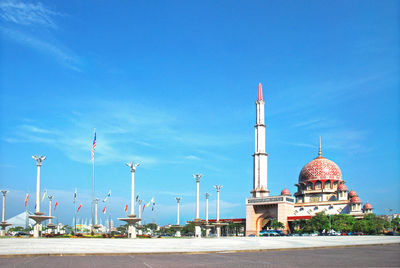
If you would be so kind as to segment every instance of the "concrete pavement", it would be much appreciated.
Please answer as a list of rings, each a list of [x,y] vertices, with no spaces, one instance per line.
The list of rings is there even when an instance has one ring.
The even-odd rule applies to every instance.
[[[251,267],[285,268],[294,267],[371,267],[400,267],[400,256],[398,253],[400,249],[400,244],[392,245],[364,246],[359,246],[340,248],[308,249],[298,250],[263,251],[251,252],[230,253],[226,254],[222,253],[196,254],[146,254],[124,255],[74,256],[43,256],[12,258],[0,258],[0,268],[22,268],[26,267],[33,268],[68,268],[85,267],[102,268],[117,267],[121,268],[130,267],[156,268],[181,267],[197,267],[201,268],[214,267],[230,267],[228,268]]]
[[[70,255],[122,254],[155,253],[196,253],[219,252],[251,251],[266,250],[312,248],[364,245],[395,244],[400,244],[400,236],[317,236],[315,237],[239,237],[205,238],[201,239],[191,238],[130,239],[107,239],[73,238],[41,238],[37,239],[29,238],[10,238],[0,239],[0,256],[55,255],[53,256]]]

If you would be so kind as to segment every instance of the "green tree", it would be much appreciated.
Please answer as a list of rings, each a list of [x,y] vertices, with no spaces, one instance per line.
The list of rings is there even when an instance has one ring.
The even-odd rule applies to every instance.
[[[394,218],[393,218],[391,222],[391,225],[393,229],[393,231],[397,232],[399,230],[400,226],[400,218],[398,217]]]
[[[17,226],[9,228],[8,232],[21,232],[26,231],[24,227],[20,226]]]
[[[194,224],[186,224],[181,230],[181,234],[185,236],[193,236],[195,232],[195,228]]]
[[[282,222],[278,222],[280,221],[274,219],[274,220],[271,221],[271,228],[276,229],[274,230],[279,229],[280,229],[284,228],[284,224]]]
[[[331,216],[331,223],[332,229],[334,229],[336,231],[345,232],[349,232],[353,230],[353,227],[356,220],[355,219],[353,216],[346,214],[337,214],[339,215],[335,215]]]
[[[127,234],[128,226],[128,224],[124,224],[122,225],[121,225],[116,228],[118,232],[119,231],[121,234]]]
[[[317,231],[321,233],[324,230],[329,230],[330,222],[329,217],[323,212],[319,213],[318,213],[313,217],[309,220],[307,222],[303,229],[303,231],[310,233],[313,232]]]

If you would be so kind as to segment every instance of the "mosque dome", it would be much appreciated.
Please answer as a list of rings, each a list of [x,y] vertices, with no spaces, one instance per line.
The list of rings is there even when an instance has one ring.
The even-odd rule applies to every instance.
[[[367,203],[364,204],[363,208],[364,210],[368,209],[372,209],[373,208],[371,204],[369,202],[368,204],[368,200]]]
[[[281,195],[289,195],[290,197],[291,194],[289,190],[285,188],[285,189],[282,190]]]
[[[346,185],[342,183],[340,184],[339,184],[337,189],[339,190],[337,191],[347,191],[348,190]]]
[[[351,198],[351,203],[356,204],[361,203],[361,201],[359,197],[357,196],[355,196]]]
[[[355,197],[357,196],[356,192],[353,190],[351,190],[348,194],[348,195],[350,198]]]
[[[303,182],[313,180],[335,180],[339,181],[342,180],[342,176],[341,171],[338,165],[332,161],[323,157],[318,157],[313,160],[305,165],[302,169],[299,176],[299,182]]]
[[[305,165],[302,169],[299,175],[299,183],[308,181],[319,180],[331,180],[342,181],[342,176],[341,171],[338,165],[332,161],[322,156],[321,149],[321,141],[320,139],[318,157],[313,160]]]

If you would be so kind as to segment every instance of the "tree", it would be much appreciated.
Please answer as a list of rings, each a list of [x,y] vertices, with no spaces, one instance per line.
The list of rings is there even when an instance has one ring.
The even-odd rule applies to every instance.
[[[194,224],[186,224],[182,229],[181,234],[185,236],[193,236],[195,232],[195,228]]]
[[[334,230],[342,232],[349,232],[353,230],[353,227],[356,220],[355,219],[353,216],[346,214],[337,214],[339,215],[335,215],[331,216],[331,225]]]
[[[330,222],[329,217],[324,213],[326,212],[320,212],[322,213],[318,213],[313,217],[309,220],[307,222],[303,230],[306,232],[312,232],[317,231],[321,233],[324,230],[328,230],[330,226]]]
[[[123,224],[116,228],[117,230],[118,231],[122,234],[127,234],[128,226],[128,224]]]
[[[279,229],[280,229],[284,228],[284,224],[283,223],[278,221],[279,220],[272,220],[271,223],[271,228],[276,229],[274,230]]]
[[[9,228],[8,232],[21,232],[25,231],[25,228],[21,226],[17,226]]]
[[[392,226],[394,232],[397,232],[399,230],[400,226],[400,218],[398,217],[394,218],[393,218],[391,222],[391,226]]]

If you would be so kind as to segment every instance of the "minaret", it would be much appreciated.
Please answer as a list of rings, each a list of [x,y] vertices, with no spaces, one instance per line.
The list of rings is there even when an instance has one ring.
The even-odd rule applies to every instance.
[[[264,103],[261,83],[259,83],[258,88],[258,97],[256,103],[256,113],[257,111],[255,130],[255,152],[253,156],[254,160],[253,165],[253,184],[252,197],[261,197],[269,195],[269,191],[267,187],[267,154],[265,151],[265,141],[266,129],[264,113]]]

